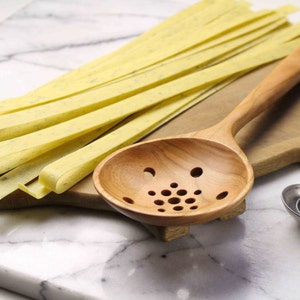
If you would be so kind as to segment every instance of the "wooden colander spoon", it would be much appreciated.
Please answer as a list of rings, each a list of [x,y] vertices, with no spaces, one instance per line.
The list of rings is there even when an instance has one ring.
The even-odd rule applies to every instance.
[[[93,182],[98,193],[114,208],[127,216],[140,222],[161,226],[170,226],[203,223],[217,218],[232,210],[242,202],[252,187],[254,178],[252,166],[234,138],[238,131],[256,116],[267,109],[300,81],[300,47],[284,60],[222,121],[207,129],[182,135],[138,143],[117,151],[102,161],[96,168],[93,174]]]

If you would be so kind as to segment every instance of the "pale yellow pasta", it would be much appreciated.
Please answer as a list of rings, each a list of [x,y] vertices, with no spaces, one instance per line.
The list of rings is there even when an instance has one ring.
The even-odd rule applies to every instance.
[[[0,191],[0,199],[18,188],[38,199],[43,197],[52,191],[62,193],[93,171],[99,161],[114,150],[134,142],[188,108],[204,99],[242,75],[258,67],[282,58],[287,55],[300,45],[300,24],[290,24],[285,15],[295,11],[295,7],[287,5],[274,10],[251,11],[249,3],[244,1],[228,0],[204,0],[173,16],[118,50],[64,75],[41,87],[21,97],[0,102]]]
[[[0,140],[12,138],[32,132],[73,118],[114,103],[132,95],[136,94],[167,81],[173,80],[188,73],[206,66],[210,63],[215,63],[219,60],[223,60],[244,50],[256,43],[260,42],[266,35],[285,23],[285,19],[277,20],[263,27],[224,43],[218,47],[214,48],[210,48],[199,52],[194,51],[191,55],[185,56],[180,59],[160,63],[147,72],[137,74],[133,77],[129,77],[111,84],[100,87],[62,100],[57,102],[53,102],[8,114],[0,115]]]
[[[193,95],[174,102],[169,102],[158,106],[135,118],[130,122],[127,123],[89,145],[45,167],[40,174],[40,183],[48,189],[58,193],[64,192],[90,173],[100,160],[113,151],[125,145],[127,145],[137,140],[157,126],[163,117],[170,117],[176,115],[181,112],[180,109],[185,109],[191,105],[204,99],[210,94],[229,82],[225,82],[213,89],[207,88],[202,90],[198,96]],[[300,41],[300,39],[294,42],[281,47],[275,47],[267,49],[271,56],[274,55],[277,57],[279,51],[283,57],[296,48]],[[244,72],[248,71],[252,68],[257,67],[257,64],[262,64],[270,61],[265,52],[259,53],[258,51],[255,56],[251,57],[247,56],[248,60],[252,61],[252,66],[241,69],[239,75]]]
[[[202,28],[201,25],[203,23],[202,18],[191,18],[190,26],[180,27],[180,30],[170,31],[174,33],[168,36],[170,40],[160,39],[160,47],[152,43],[143,51],[139,50],[130,60],[128,57],[122,59],[122,64],[113,64],[110,68],[91,73],[87,76],[81,77],[76,82],[76,78],[72,81],[63,85],[63,89],[60,85],[53,84],[48,91],[44,89],[42,93],[36,90],[29,94],[24,98],[18,98],[0,102],[0,114],[6,113],[47,102],[52,100],[61,98],[63,91],[63,96],[70,95],[89,89],[93,87],[122,77],[164,60],[177,54],[210,40],[215,37],[255,20],[274,13],[266,10],[257,12],[253,12],[243,3],[239,4],[235,3],[231,10],[226,0],[223,5],[228,12],[225,13],[214,21],[209,23]],[[51,99],[45,95],[51,93]],[[201,35],[198,33],[201,28]],[[229,1],[230,3],[235,1]]]
[[[2,199],[6,196],[18,189],[20,184],[25,184],[33,180],[38,177],[39,173],[45,166],[58,159],[81,148],[87,144],[91,142],[100,136],[110,128],[110,126],[105,128],[101,128],[84,135],[78,139],[67,142],[67,143],[41,155],[30,161],[15,168],[1,176],[0,177],[0,199]]]

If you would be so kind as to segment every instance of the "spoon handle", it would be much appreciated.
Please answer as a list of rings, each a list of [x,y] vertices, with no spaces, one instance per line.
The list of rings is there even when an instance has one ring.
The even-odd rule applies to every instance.
[[[287,57],[260,83],[229,115],[218,124],[219,128],[223,128],[223,130],[228,130],[234,137],[240,129],[254,118],[267,109],[272,105],[297,84],[300,80],[300,47],[299,47]]]

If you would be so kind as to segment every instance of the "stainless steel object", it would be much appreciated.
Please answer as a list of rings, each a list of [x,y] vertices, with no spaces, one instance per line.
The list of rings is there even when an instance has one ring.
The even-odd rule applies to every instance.
[[[300,222],[300,184],[294,184],[296,185],[291,185],[285,188],[282,193],[282,200],[288,212],[299,222]]]

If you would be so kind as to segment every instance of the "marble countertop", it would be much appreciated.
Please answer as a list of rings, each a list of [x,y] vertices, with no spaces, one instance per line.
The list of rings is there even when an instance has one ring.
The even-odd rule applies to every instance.
[[[0,211],[0,287],[10,290],[35,299],[99,299],[104,300],[119,299],[222,299],[226,300],[243,299],[269,300],[273,299],[294,300],[299,299],[300,291],[299,281],[300,259],[300,227],[285,210],[281,200],[281,192],[288,185],[300,183],[300,166],[297,164],[257,180],[251,193],[247,198],[247,211],[239,217],[225,222],[215,221],[207,224],[192,226],[189,235],[168,243],[156,240],[143,226],[122,216],[113,213],[74,208],[57,207],[22,209],[13,211]],[[12,0],[10,4],[17,4],[18,11],[0,14],[0,98],[5,99],[23,94],[60,75],[119,47],[167,17],[196,1],[192,0],[48,0],[22,1]],[[300,0],[262,2],[253,0],[256,6],[271,7],[290,2],[300,6]],[[294,20],[300,20],[300,15],[295,13]]]

